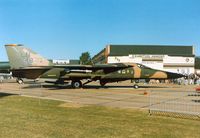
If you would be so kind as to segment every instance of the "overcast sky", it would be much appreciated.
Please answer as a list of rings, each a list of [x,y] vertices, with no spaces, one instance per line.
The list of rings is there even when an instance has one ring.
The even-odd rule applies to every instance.
[[[4,45],[11,43],[19,43],[25,45],[49,59],[78,59],[81,53],[87,51],[94,55],[104,48],[108,44],[147,44],[170,45],[194,45],[196,50],[196,54],[200,56],[200,28],[200,0],[0,0],[0,61],[6,61],[7,57]]]

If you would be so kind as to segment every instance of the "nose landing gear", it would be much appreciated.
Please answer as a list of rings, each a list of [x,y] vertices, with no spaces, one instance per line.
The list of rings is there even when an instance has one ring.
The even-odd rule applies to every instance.
[[[140,86],[136,84],[135,83],[133,87],[136,89],[140,88],[138,87]]]

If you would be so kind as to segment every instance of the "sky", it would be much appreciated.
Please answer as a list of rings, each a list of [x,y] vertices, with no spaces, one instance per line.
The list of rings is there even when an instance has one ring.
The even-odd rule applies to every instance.
[[[7,44],[23,44],[45,57],[49,59],[79,59],[82,52],[89,51],[92,57],[109,44],[143,44],[170,45],[194,45],[195,49],[195,54],[199,56],[200,52],[200,0],[0,0],[0,61],[7,61],[7,57],[4,45]]]

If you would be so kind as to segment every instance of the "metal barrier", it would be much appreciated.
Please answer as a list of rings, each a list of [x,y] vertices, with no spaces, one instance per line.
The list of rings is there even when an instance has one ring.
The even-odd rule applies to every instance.
[[[152,115],[162,115],[175,117],[186,118],[199,119],[200,121],[200,93],[194,92],[196,91],[184,92],[171,91],[169,92],[151,92],[151,94],[149,96],[149,114]]]

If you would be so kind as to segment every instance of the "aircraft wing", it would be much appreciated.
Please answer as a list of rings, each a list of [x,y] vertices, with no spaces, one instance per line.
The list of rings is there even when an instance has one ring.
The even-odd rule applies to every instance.
[[[115,70],[124,69],[130,67],[132,67],[132,65],[125,64],[121,63],[117,63],[113,64],[109,64],[93,65],[56,65],[52,67],[61,68],[65,68],[71,70],[77,69],[77,70],[81,69],[82,70],[93,70],[91,71],[103,70],[107,71],[108,70]]]
[[[25,67],[27,68],[13,69],[9,70],[11,71],[13,76],[19,78],[35,79],[39,78],[40,76],[49,70],[53,69],[51,68],[53,67]]]
[[[94,65],[67,65],[63,66],[59,65],[51,66],[34,66],[26,67],[18,69],[12,69],[13,76],[20,78],[25,78],[34,79],[38,78],[43,75],[49,76],[49,74],[57,74],[56,76],[63,77],[70,77],[70,78],[74,77],[87,78],[88,76],[88,75],[91,77],[91,74],[90,75],[88,74],[87,73],[92,73],[94,72],[97,74],[94,76],[98,76],[99,74],[106,73],[104,74],[108,73],[113,72],[118,70],[127,68],[132,66],[128,65],[119,63],[120,64],[112,64]],[[87,75],[83,75],[86,74],[87,74]]]

